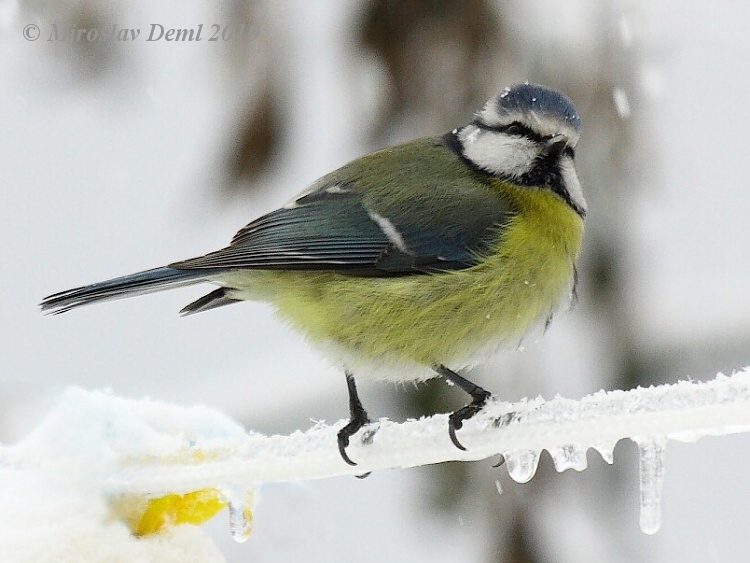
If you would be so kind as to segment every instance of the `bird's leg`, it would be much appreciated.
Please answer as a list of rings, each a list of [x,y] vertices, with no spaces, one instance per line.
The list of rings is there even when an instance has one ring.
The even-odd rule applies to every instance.
[[[452,413],[449,417],[449,435],[452,442],[457,448],[466,451],[466,449],[457,439],[455,432],[463,427],[463,422],[469,419],[479,412],[485,405],[492,394],[441,364],[433,366],[433,369],[446,380],[455,384],[472,397],[472,402]]]
[[[337,434],[339,451],[341,456],[346,463],[353,466],[357,464],[350,459],[346,452],[351,437],[355,434],[364,426],[372,422],[369,417],[359,398],[354,377],[349,371],[346,371],[346,378],[349,396],[349,404],[350,416],[348,424],[341,429]]]

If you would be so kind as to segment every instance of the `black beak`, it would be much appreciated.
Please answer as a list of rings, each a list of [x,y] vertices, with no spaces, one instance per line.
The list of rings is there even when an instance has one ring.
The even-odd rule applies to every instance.
[[[568,145],[569,138],[563,134],[557,134],[546,141],[543,151],[544,154],[555,159],[559,158]]]

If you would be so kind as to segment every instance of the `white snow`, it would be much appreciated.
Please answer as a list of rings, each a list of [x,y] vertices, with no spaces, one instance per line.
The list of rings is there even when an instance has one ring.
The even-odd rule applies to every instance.
[[[627,93],[621,88],[614,88],[612,94],[616,110],[621,119],[627,119],[631,114],[631,108],[629,99]]]
[[[624,391],[599,392],[577,401],[562,398],[525,400],[514,404],[493,401],[480,414],[465,423],[458,435],[468,450],[464,453],[449,443],[446,414],[398,424],[382,419],[367,444],[363,432],[354,438],[348,453],[360,465],[351,468],[340,459],[336,445],[336,432],[344,421],[329,426],[319,423],[306,432],[268,437],[248,431],[220,412],[202,406],[182,407],[153,400],[122,399],[109,393],[69,389],[38,427],[20,443],[0,449],[0,529],[13,561],[67,561],[86,553],[87,560],[99,560],[114,551],[123,561],[137,557],[158,558],[166,549],[188,561],[221,561],[221,556],[200,529],[182,525],[144,540],[135,540],[109,509],[109,500],[127,494],[153,497],[208,488],[219,489],[229,502],[229,532],[237,541],[246,541],[251,529],[248,503],[261,483],[306,480],[357,474],[388,468],[403,468],[454,460],[476,460],[503,454],[510,476],[520,484],[533,478],[542,448],[551,452],[557,472],[586,469],[586,450],[596,448],[611,463],[612,444],[627,437],[638,443],[641,492],[641,530],[652,535],[661,525],[661,495],[667,439],[692,442],[705,435],[720,435],[750,431],[750,369],[729,377],[721,375],[709,382],[688,382]],[[42,549],[32,536],[50,539]]]
[[[184,408],[146,399],[140,401],[124,400],[104,392],[86,392],[79,389],[69,389],[36,429],[18,445],[0,449],[0,543],[3,547],[3,560],[17,562],[117,561],[128,562],[137,560],[202,562],[225,561],[222,553],[201,529],[191,526],[180,526],[158,535],[141,539],[134,538],[125,524],[112,516],[109,504],[110,497],[102,492],[106,476],[116,470],[124,455],[134,455],[144,459],[168,455],[191,443],[212,444],[218,449],[247,435],[238,425],[219,413],[202,407]]]
[[[621,17],[618,22],[620,36],[623,46],[627,48],[631,46],[633,42],[633,32],[631,24],[629,20],[625,17]]]

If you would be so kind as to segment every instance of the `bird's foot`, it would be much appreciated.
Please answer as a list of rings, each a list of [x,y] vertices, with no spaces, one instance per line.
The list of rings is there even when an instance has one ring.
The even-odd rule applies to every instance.
[[[350,443],[350,438],[365,426],[372,423],[358,396],[355,381],[353,375],[347,371],[346,377],[349,396],[350,416],[349,422],[338,432],[337,437],[339,452],[344,462],[352,466],[358,465],[348,455],[346,450]],[[368,431],[363,437],[362,443],[371,443],[377,429],[375,428]],[[363,478],[369,476],[369,472],[356,477]]]
[[[456,411],[449,416],[449,436],[453,444],[460,450],[466,451],[466,449],[459,441],[456,435],[456,431],[462,428],[464,421],[468,420],[481,411],[491,396],[489,392],[477,387],[475,393],[472,394],[473,399],[471,403]]]
[[[365,426],[373,422],[368,417],[366,412],[363,408],[360,416],[350,418],[349,422],[338,432],[337,436],[339,453],[344,461],[350,465],[355,466],[358,464],[350,459],[346,451],[350,443],[350,438]],[[374,435],[375,429],[366,434],[362,441],[366,443],[372,442],[372,435]]]
[[[491,396],[489,392],[460,375],[454,371],[441,364],[436,364],[432,368],[446,380],[456,385],[471,396],[472,400],[469,404],[453,413],[449,417],[449,436],[453,444],[460,450],[466,451],[466,449],[458,440],[456,436],[456,431],[461,429],[464,421],[468,420],[481,411]]]

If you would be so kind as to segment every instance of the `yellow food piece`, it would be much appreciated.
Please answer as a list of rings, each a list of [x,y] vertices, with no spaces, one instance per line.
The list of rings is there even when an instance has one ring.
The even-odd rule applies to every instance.
[[[140,536],[157,533],[169,526],[183,524],[200,524],[210,519],[218,512],[227,506],[227,502],[217,489],[203,489],[184,494],[170,494],[162,497],[151,499],[144,496],[128,495],[119,498],[113,502],[113,511],[127,523],[133,534]]]

